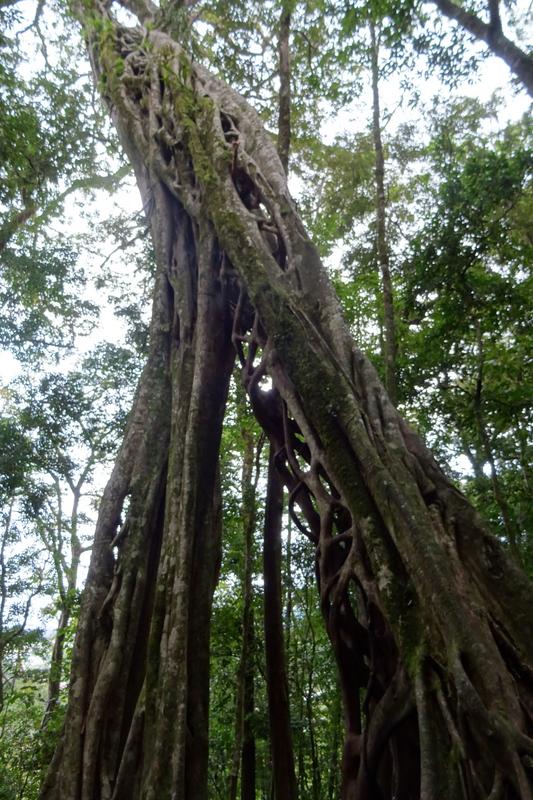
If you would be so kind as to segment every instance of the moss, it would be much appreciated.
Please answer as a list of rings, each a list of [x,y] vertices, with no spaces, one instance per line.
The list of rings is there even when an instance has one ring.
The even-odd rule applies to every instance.
[[[201,97],[191,85],[192,68],[186,54],[181,54],[178,61],[178,70],[175,69],[175,54],[173,50],[160,55],[159,71],[163,81],[173,96],[174,110],[180,127],[184,135],[183,143],[189,151],[193,162],[195,175],[207,194],[217,188],[219,179],[215,166],[220,145],[216,140],[213,129],[215,110],[213,101],[208,97]]]
[[[101,93],[112,98],[116,95],[120,80],[124,72],[124,60],[117,51],[117,35],[114,24],[108,19],[100,16],[87,16],[84,20],[85,35],[88,40],[94,42],[98,51],[102,70],[99,80]]]
[[[116,77],[120,78],[124,74],[125,64],[124,59],[118,56],[114,63],[113,68],[114,73]]]

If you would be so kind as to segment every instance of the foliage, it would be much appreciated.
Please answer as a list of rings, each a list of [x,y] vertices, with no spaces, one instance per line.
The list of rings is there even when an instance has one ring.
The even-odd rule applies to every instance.
[[[457,106],[448,117],[436,120],[437,130],[428,152],[435,186],[428,204],[432,212],[412,243],[412,255],[406,267],[404,316],[410,323],[404,344],[406,395],[413,407],[420,406],[420,423],[429,435],[441,419],[446,421],[447,431],[438,430],[441,446],[447,441],[456,453],[466,452],[476,477],[469,485],[481,509],[503,537],[530,551],[531,521],[528,511],[528,441],[531,432],[530,399],[533,378],[526,355],[532,297],[529,270],[533,256],[529,211],[532,207],[531,125],[528,118],[509,126],[490,142],[479,135],[479,107],[468,124],[466,115],[457,120]]]

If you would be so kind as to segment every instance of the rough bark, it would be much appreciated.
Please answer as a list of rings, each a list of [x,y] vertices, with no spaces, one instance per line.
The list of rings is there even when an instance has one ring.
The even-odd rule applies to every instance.
[[[379,46],[374,22],[370,20],[371,46],[371,65],[373,104],[373,118],[372,129],[375,158],[376,245],[376,252],[381,278],[383,311],[384,339],[383,355],[385,368],[385,385],[390,399],[393,404],[397,404],[397,372],[396,361],[397,345],[392,282],[390,270],[390,256],[387,238],[386,225],[385,162],[381,131],[379,84]]]
[[[281,536],[283,505],[283,483],[275,468],[274,458],[271,452],[269,462],[264,529],[263,560],[264,590],[264,637],[266,664],[266,676],[270,726],[270,736],[272,759],[272,777],[275,800],[295,800],[297,793],[292,737],[290,723],[289,693],[286,665],[282,610],[281,581]]]
[[[244,679],[243,718],[243,738],[241,768],[241,800],[256,800],[256,749],[254,725],[255,709],[255,694],[254,665],[252,660],[248,658]],[[250,619],[246,625],[247,641],[247,649],[253,653],[255,642],[253,616],[253,609],[250,608]]]
[[[1,536],[0,543],[0,711],[2,711],[4,706],[4,671],[6,627],[6,612],[8,600],[8,592],[6,576],[7,574],[7,557],[6,553],[8,538],[11,526],[14,504],[14,496],[8,500],[6,517]]]
[[[196,658],[187,639],[196,588],[189,579],[202,537],[208,540],[219,431],[229,362],[224,325],[225,308],[232,314],[234,342],[257,418],[270,438],[295,522],[314,543],[322,609],[339,668],[346,724],[342,795],[345,800],[386,797],[437,799],[484,797],[531,799],[533,634],[531,586],[393,407],[371,365],[352,342],[323,267],[289,196],[283,166],[257,115],[241,97],[191,59],[163,30],[120,27],[104,8],[103,25],[89,28],[93,59],[143,187],[152,186],[155,241],[160,265],[150,359],[118,462],[103,502],[77,641],[66,730],[42,797],[93,800],[103,798],[190,799],[185,750],[189,675]],[[130,494],[122,557],[115,563],[112,546],[122,502]],[[268,373],[275,388],[265,392],[260,382]],[[206,664],[206,635],[199,644]]]
[[[489,16],[489,23],[485,22],[477,16],[451,0],[431,0],[437,7],[441,13],[456,22],[475,38],[485,43],[493,53],[505,62],[514,76],[521,82],[529,94],[533,96],[533,57],[521,49],[503,34],[499,12],[499,2],[495,0],[489,0],[488,4]]]

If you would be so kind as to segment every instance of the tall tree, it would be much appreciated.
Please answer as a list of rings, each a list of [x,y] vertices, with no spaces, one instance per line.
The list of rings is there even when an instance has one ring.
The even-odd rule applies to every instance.
[[[293,519],[315,545],[321,604],[339,669],[346,724],[342,797],[389,796],[460,799],[475,796],[530,797],[528,770],[533,751],[531,666],[533,634],[529,583],[394,409],[369,362],[353,344],[322,265],[298,218],[276,150],[255,112],[237,93],[194,61],[170,32],[178,28],[154,7],[137,1],[130,6],[141,24],[127,27],[116,20],[111,7],[83,3],[78,6],[95,72],[137,176],[145,207],[150,209],[157,268],[149,355],[121,450],[102,502],[74,652],[70,695],[64,733],[41,793],[41,798],[142,798],[206,800],[210,607],[219,548],[217,460],[222,415],[235,345],[257,418],[279,454],[278,467],[289,490]],[[275,388],[268,390],[262,381],[268,374]]]
[[[373,105],[372,131],[375,156],[376,229],[376,253],[381,275],[382,296],[383,300],[384,342],[385,383],[391,402],[397,403],[396,329],[393,299],[393,290],[390,269],[390,253],[387,239],[386,228],[385,160],[381,132],[381,122],[379,88],[379,33],[374,22],[371,18],[369,22],[370,34],[370,51]]]
[[[528,117],[489,137],[479,134],[487,109],[472,100],[461,99],[443,108],[433,118],[434,134],[428,150],[432,183],[424,225],[411,241],[411,256],[405,260],[406,283],[405,314],[413,321],[406,337],[405,389],[413,407],[424,408],[418,416],[423,430],[437,427],[439,417],[447,422],[441,443],[467,455],[475,475],[470,487],[479,507],[488,516],[497,532],[507,541],[520,559],[529,560],[531,520],[525,510],[529,504],[528,457],[522,442],[532,427],[528,399],[531,377],[528,362],[522,353],[525,344],[524,309],[530,306],[530,280],[526,273],[533,254],[528,210],[532,204],[530,126]]]
[[[235,738],[229,780],[229,800],[236,800],[237,796],[239,770],[242,766],[241,793],[242,800],[255,799],[255,747],[254,724],[254,656],[255,644],[253,602],[253,571],[254,549],[253,545],[257,516],[257,490],[259,478],[259,462],[262,444],[246,426],[245,398],[241,396],[237,406],[242,425],[241,434],[244,447],[241,484],[242,504],[241,508],[244,558],[242,585],[243,602],[241,655],[237,673],[235,723]]]
[[[271,452],[269,461],[264,530],[263,560],[266,673],[270,722],[270,736],[272,755],[272,775],[275,800],[293,800],[297,797],[293,747],[290,719],[289,697],[284,640],[281,580],[281,538],[283,507],[283,484],[275,466],[275,454]]]
[[[269,710],[273,797],[277,800],[295,800],[297,793],[290,714],[287,668],[284,637],[281,576],[281,541],[284,487],[275,464],[276,454],[271,443],[268,465],[267,489],[263,539],[264,615],[264,636],[266,667],[266,679]],[[284,172],[288,176],[291,141],[291,70],[290,55],[291,5],[283,1],[279,26],[278,42],[280,87],[278,99],[279,105],[277,149]],[[277,231],[272,243],[277,249]]]

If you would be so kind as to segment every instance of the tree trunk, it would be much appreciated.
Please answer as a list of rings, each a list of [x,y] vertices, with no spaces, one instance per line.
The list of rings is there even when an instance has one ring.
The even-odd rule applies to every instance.
[[[6,623],[6,615],[8,600],[9,599],[7,581],[7,563],[6,552],[11,526],[15,499],[12,495],[7,504],[7,511],[2,531],[0,542],[0,711],[3,711],[5,699],[4,695],[5,691],[4,684],[5,678],[4,674]]]
[[[316,742],[315,724],[313,706],[314,693],[313,690],[314,672],[313,667],[316,663],[316,640],[312,622],[310,622],[309,627],[312,643],[310,660],[308,669],[306,693],[305,694],[305,704],[309,737],[309,744],[311,763],[312,787],[312,794],[313,800],[320,800],[321,794],[321,774]],[[306,607],[309,608],[308,600],[306,597]]]
[[[244,760],[243,746],[245,737],[249,740],[253,727],[250,719],[246,720],[246,714],[253,716],[253,676],[254,668],[253,591],[252,581],[253,573],[253,538],[255,530],[257,509],[256,496],[259,474],[259,459],[262,442],[255,443],[252,435],[242,427],[241,433],[244,444],[243,462],[241,482],[242,500],[241,511],[243,526],[243,544],[244,560],[242,586],[243,592],[242,645],[237,677],[235,723],[235,738],[229,780],[229,800],[236,800],[240,765]],[[255,752],[247,742],[247,759],[253,754],[254,768],[248,769],[246,782],[252,785],[255,794],[255,778],[249,779],[255,772]],[[257,455],[255,474],[254,478],[254,455]],[[251,790],[247,789],[249,795]]]
[[[247,668],[245,673],[243,709],[244,713],[243,726],[243,739],[241,769],[241,800],[256,800],[256,755],[255,732],[254,727],[255,707],[254,665],[251,659],[247,663]],[[247,624],[246,629],[248,636],[247,647],[253,652],[255,642],[253,624],[253,613],[250,608],[250,618]]]
[[[59,589],[60,609],[59,620],[54,639],[48,677],[48,687],[46,707],[41,727],[45,728],[52,717],[59,700],[63,669],[65,639],[71,619],[76,593],[80,560],[82,549],[78,534],[78,512],[82,486],[85,479],[84,474],[76,485],[70,484],[73,495],[69,529],[70,549],[70,560],[67,568],[62,550],[64,534],[62,513],[61,488],[58,478],[56,476],[56,485],[58,505],[56,536],[50,538],[46,537],[45,544],[51,552],[54,561]]]
[[[375,155],[376,225],[376,252],[381,278],[384,329],[383,356],[385,371],[385,383],[389,397],[393,404],[397,404],[397,379],[396,356],[397,347],[393,298],[393,290],[390,269],[390,257],[387,239],[386,222],[385,170],[383,145],[381,135],[380,105],[379,94],[379,45],[377,40],[375,24],[371,19],[370,23],[371,45],[371,64],[373,103],[373,120],[372,129]]]
[[[63,735],[42,790],[42,798],[159,798],[178,797],[198,800],[207,798],[207,740],[210,607],[219,560],[220,504],[217,488],[217,462],[223,412],[234,358],[227,309],[220,287],[223,258],[208,221],[193,222],[181,203],[143,162],[124,123],[116,122],[134,165],[152,227],[157,266],[148,361],[142,375],[125,437],[102,501],[74,650],[68,710]],[[128,503],[124,521],[120,518],[127,497]]]
[[[48,679],[48,687],[46,707],[45,713],[43,719],[43,727],[47,724],[59,699],[63,664],[65,638],[71,615],[70,607],[65,606],[61,610],[57,628],[54,639],[50,664]]]
[[[280,16],[278,44],[280,86],[279,91],[278,134],[278,142],[277,146],[279,157],[286,174],[289,170],[289,159],[291,139],[291,79],[290,56],[290,41],[291,12],[288,1],[284,0]]]
[[[340,693],[336,688],[332,722],[333,734],[331,741],[331,746],[328,771],[327,796],[327,800],[334,800],[338,794],[338,773],[339,751],[341,720],[341,710]]]
[[[67,800],[204,798],[208,630],[195,629],[194,649],[187,638],[200,607],[206,619],[216,570],[213,500],[221,419],[230,367],[226,314],[233,314],[233,339],[256,415],[274,445],[294,521],[315,545],[321,604],[338,665],[345,709],[343,800],[389,797],[453,800],[476,797],[531,798],[533,635],[531,586],[392,406],[372,366],[352,342],[324,268],[304,230],[288,192],[283,166],[257,115],[241,97],[195,62],[162,29],[119,26],[107,8],[84,6],[92,60],[148,202],[152,186],[152,224],[159,267],[150,355],[115,470],[103,499],[76,644],[65,733],[41,797]],[[113,548],[121,505],[129,493],[125,536]],[[192,764],[200,782],[193,787],[186,779]],[[264,376],[270,376],[275,389],[264,390]],[[191,692],[191,675],[202,678]],[[201,581],[192,580],[193,568],[199,569]]]
[[[264,594],[264,625],[267,689],[270,725],[270,736],[273,771],[274,796],[275,800],[295,800],[297,795],[292,736],[291,732],[288,684],[285,653],[282,611],[281,582],[281,534],[283,507],[283,484],[276,470],[274,453],[270,452],[265,514],[263,556]]]

